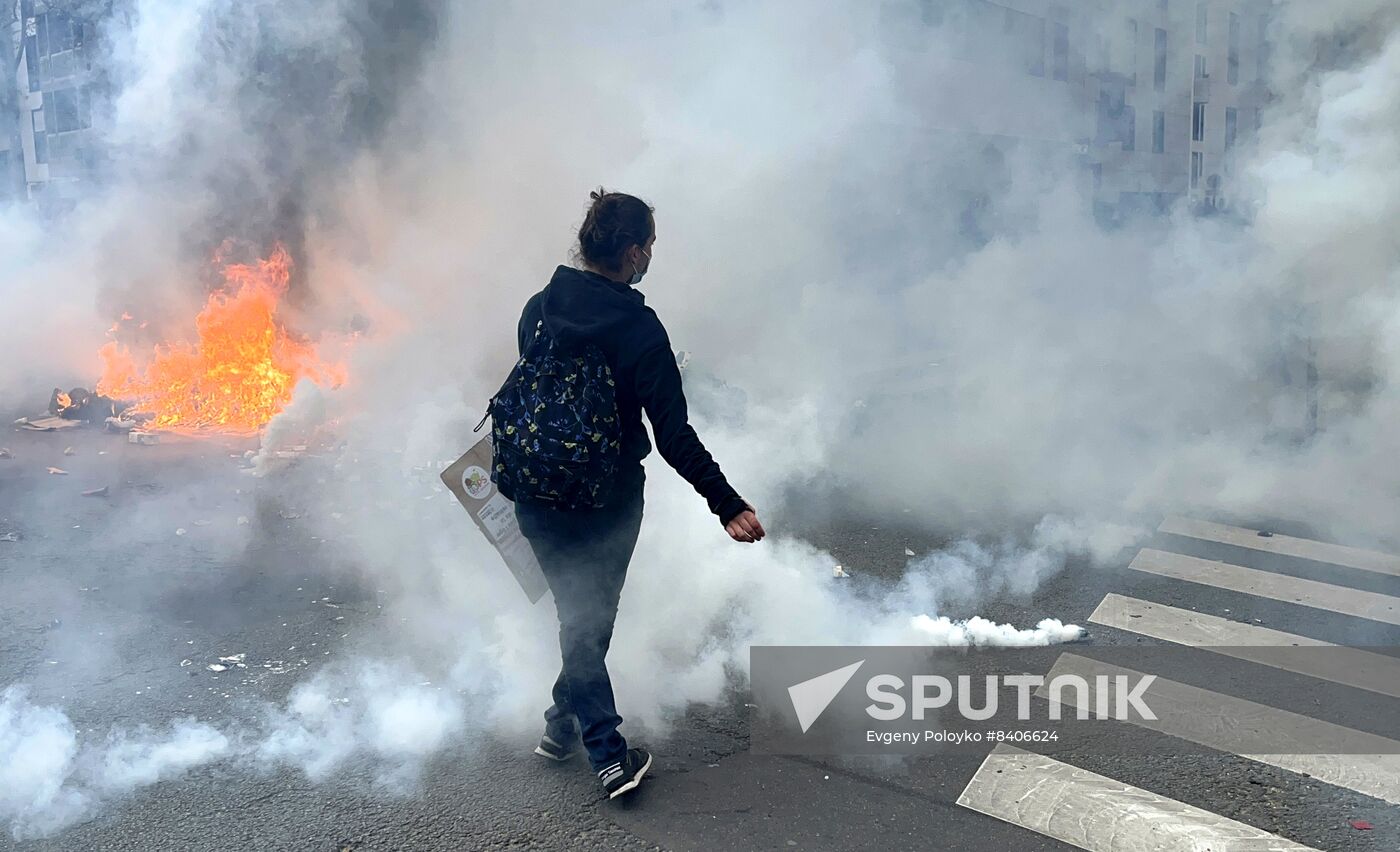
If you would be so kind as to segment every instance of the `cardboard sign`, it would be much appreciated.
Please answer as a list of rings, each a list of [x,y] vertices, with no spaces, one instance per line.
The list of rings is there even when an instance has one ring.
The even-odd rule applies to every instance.
[[[441,478],[496,549],[533,605],[548,591],[548,584],[527,539],[521,533],[514,514],[514,504],[497,490],[490,478],[492,452],[489,434],[440,474]]]

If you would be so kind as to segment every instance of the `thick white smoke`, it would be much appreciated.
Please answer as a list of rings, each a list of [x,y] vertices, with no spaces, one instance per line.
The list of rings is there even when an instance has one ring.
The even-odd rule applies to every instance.
[[[395,599],[382,617],[386,643],[404,656],[315,676],[256,718],[194,721],[84,741],[61,711],[7,690],[0,712],[0,815],[19,836],[54,832],[110,797],[217,759],[299,767],[315,780],[355,757],[370,757],[388,787],[409,787],[421,759],[455,738],[534,731],[558,662],[550,605],[530,608],[435,475],[474,439],[469,429],[511,360],[518,310],[568,252],[588,190],[599,184],[640,194],[657,207],[656,262],[643,287],[677,344],[748,400],[695,405],[701,436],[774,534],[757,548],[730,543],[696,496],[653,457],[642,536],[623,597],[610,663],[624,716],[660,734],[689,702],[714,700],[745,674],[750,643],[1046,644],[1077,634],[1053,619],[1019,626],[944,617],[999,596],[1025,597],[1075,555],[1103,564],[1144,530],[1140,522],[1172,507],[1302,517],[1346,540],[1383,540],[1400,506],[1393,460],[1400,407],[1400,260],[1392,229],[1400,209],[1400,11],[1378,0],[1280,4],[1273,30],[1276,93],[1243,171],[1251,225],[1176,216],[1105,231],[1091,217],[1070,163],[1026,153],[990,163],[931,121],[928,105],[988,129],[1018,112],[1064,120],[1028,95],[992,102],[956,61],[891,44],[879,4],[618,3],[542,14],[526,4],[447,4],[384,96],[375,133],[349,133],[363,118],[354,101],[379,79],[347,25],[362,3],[316,0],[282,4],[140,0],[113,49],[123,76],[112,119],[118,173],[56,234],[40,234],[18,209],[5,213],[4,331],[26,357],[0,365],[0,393],[13,405],[47,391],[55,368],[87,376],[112,314],[139,302],[177,329],[202,298],[194,271],[231,226],[276,230],[281,190],[296,195],[304,215],[291,217],[303,260],[296,305],[307,328],[341,328],[355,315],[369,328],[350,356],[350,384],[334,394],[301,396],[268,445],[330,420],[347,446],[311,517],[345,560]],[[902,580],[859,594],[832,576],[832,557],[790,533],[805,522],[794,490],[946,536],[953,545],[912,559]],[[259,89],[257,32],[327,72],[315,118],[274,122],[277,93]],[[1304,392],[1271,376],[1310,344],[1318,351],[1321,433],[1308,435]],[[960,227],[958,192],[984,186],[993,200],[979,240]]]

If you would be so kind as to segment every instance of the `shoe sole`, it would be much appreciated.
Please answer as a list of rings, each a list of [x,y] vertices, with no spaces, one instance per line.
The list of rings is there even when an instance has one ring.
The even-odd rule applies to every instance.
[[[630,791],[637,787],[652,764],[653,756],[649,754],[646,762],[628,782],[609,794],[610,800]]]
[[[551,753],[541,747],[537,746],[534,751],[535,754],[542,756],[556,762],[565,762],[574,757],[577,752],[573,751],[561,756]]]

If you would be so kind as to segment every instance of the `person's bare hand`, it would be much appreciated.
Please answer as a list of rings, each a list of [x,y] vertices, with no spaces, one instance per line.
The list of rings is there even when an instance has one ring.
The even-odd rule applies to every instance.
[[[752,507],[751,507],[733,518],[726,526],[726,531],[735,541],[749,543],[760,541],[764,537],[765,532]]]

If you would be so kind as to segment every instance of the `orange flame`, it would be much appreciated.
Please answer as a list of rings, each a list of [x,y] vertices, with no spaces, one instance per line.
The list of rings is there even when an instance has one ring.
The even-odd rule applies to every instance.
[[[292,338],[277,320],[278,303],[288,287],[292,265],[289,253],[279,244],[268,258],[249,264],[230,264],[223,267],[224,288],[211,294],[195,321],[198,337],[196,344],[183,341],[157,345],[142,369],[138,367],[128,348],[112,341],[99,351],[105,367],[96,391],[114,398],[134,401],[133,410],[153,414],[151,427],[178,430],[206,430],[241,433],[256,432],[290,403],[295,385],[302,377],[332,387],[345,381],[345,367],[321,360],[315,345]]]

